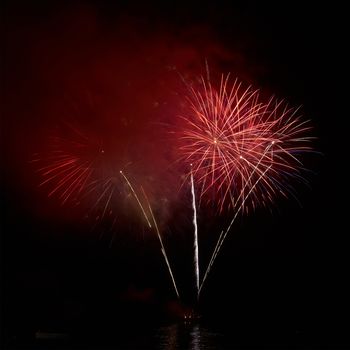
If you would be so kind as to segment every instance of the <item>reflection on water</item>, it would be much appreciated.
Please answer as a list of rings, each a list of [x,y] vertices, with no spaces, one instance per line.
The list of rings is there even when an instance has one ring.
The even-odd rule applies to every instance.
[[[206,328],[197,323],[179,323],[159,328],[156,333],[157,342],[160,350],[164,349],[169,350],[182,349],[197,350],[224,349],[220,346],[222,335],[220,334],[211,332]]]

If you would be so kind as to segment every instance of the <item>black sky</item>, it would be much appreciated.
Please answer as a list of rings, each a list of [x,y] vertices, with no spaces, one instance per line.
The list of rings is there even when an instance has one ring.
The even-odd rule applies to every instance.
[[[152,101],[173,103],[170,92],[179,86],[166,68],[173,65],[187,75],[201,71],[206,58],[214,69],[232,73],[268,93],[284,97],[294,105],[302,105],[304,114],[314,124],[315,148],[321,153],[308,162],[314,173],[308,176],[310,188],[300,188],[300,206],[294,201],[280,201],[272,213],[260,209],[255,216],[243,218],[226,243],[210,278],[202,300],[203,312],[211,319],[228,319],[224,326],[240,328],[243,332],[275,329],[277,333],[295,341],[294,336],[302,334],[301,341],[313,343],[344,342],[347,333],[350,290],[347,281],[349,261],[348,247],[350,242],[347,234],[346,155],[347,100],[341,97],[346,88],[344,49],[346,41],[344,11],[337,3],[306,6],[303,2],[254,3],[182,1],[158,3],[120,1],[42,2],[8,1],[2,9],[1,118],[1,258],[2,339],[8,342],[15,335],[20,337],[40,329],[83,332],[82,329],[111,328],[123,318],[143,322],[171,315],[173,292],[156,240],[148,236],[139,223],[125,223],[110,248],[110,236],[99,237],[103,227],[91,231],[71,210],[46,197],[37,187],[36,175],[28,161],[32,153],[45,146],[45,132],[57,124],[62,113],[70,114],[69,99],[77,101],[82,115],[87,94],[95,96],[94,108],[101,113],[104,131],[117,126],[110,121],[111,112],[117,107],[129,123],[125,130],[118,124],[121,143],[136,133],[143,134],[143,123],[155,115],[147,109]],[[173,257],[176,274],[185,276],[180,283],[185,293],[190,294],[190,278],[185,246],[190,242],[183,230],[189,229],[183,211],[179,209],[169,220],[169,254]],[[212,242],[209,233],[213,228],[202,219],[204,235],[202,246],[204,261]],[[132,98],[123,90],[123,80],[134,83]],[[166,106],[155,113],[156,117],[168,111]],[[152,132],[146,140],[152,146]],[[150,145],[147,149],[149,158],[153,155]],[[117,88],[117,99],[110,91]],[[94,123],[88,126],[96,131]]]

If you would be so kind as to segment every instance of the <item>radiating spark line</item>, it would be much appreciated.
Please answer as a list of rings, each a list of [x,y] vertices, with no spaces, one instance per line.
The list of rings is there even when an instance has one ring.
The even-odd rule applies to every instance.
[[[73,179],[73,182],[76,178],[75,176],[85,169],[84,165],[79,165],[81,166],[77,166],[75,170],[73,170],[59,181],[57,186],[49,193],[49,197],[50,196],[56,192],[65,185],[71,180]]]

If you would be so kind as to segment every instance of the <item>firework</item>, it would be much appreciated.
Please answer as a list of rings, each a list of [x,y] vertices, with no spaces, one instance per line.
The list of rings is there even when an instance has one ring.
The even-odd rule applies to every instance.
[[[51,133],[46,142],[46,150],[36,154],[31,162],[36,164],[36,171],[40,177],[39,187],[45,188],[49,197],[53,197],[63,205],[68,205],[72,207],[79,207],[83,217],[91,223],[90,231],[100,230],[100,239],[107,233],[112,234],[111,245],[115,235],[115,226],[118,221],[122,220],[120,208],[125,204],[122,200],[130,198],[130,191],[123,183],[119,175],[120,159],[118,157],[119,153],[117,147],[112,149],[103,147],[103,142],[96,132],[67,122],[62,122]],[[129,164],[124,161],[125,167]]]
[[[312,138],[307,136],[310,129],[309,121],[303,121],[298,114],[298,109],[290,108],[286,102],[272,98],[266,102],[261,101],[258,90],[248,87],[244,88],[237,80],[231,81],[229,75],[221,77],[218,90],[211,83],[208,72],[208,78],[201,77],[199,85],[187,84],[189,108],[181,118],[183,123],[180,133],[180,144],[181,161],[192,164],[188,175],[191,181],[192,198],[194,202],[194,180],[199,188],[200,201],[214,202],[220,212],[233,209],[234,215],[226,230],[221,232],[198,290],[198,296],[227,235],[238,215],[260,206],[268,206],[279,194],[287,197],[295,195],[290,184],[295,179],[303,180],[301,173],[304,169],[300,157],[302,153],[311,151],[310,142]],[[194,261],[198,262],[198,243],[197,226],[195,222],[195,244]]]
[[[65,129],[50,138],[47,152],[37,156],[31,161],[40,164],[37,170],[42,179],[39,185],[48,187],[48,196],[57,196],[63,205],[70,200],[78,202],[81,195],[87,191],[91,191],[92,185],[96,184],[94,177],[98,164],[103,156],[104,151],[100,144],[93,144],[84,133],[71,125],[67,125]],[[108,183],[104,184],[108,187]]]
[[[281,194],[287,197],[293,193],[290,184],[290,177],[296,177],[301,178],[300,173],[302,166],[299,156],[302,152],[311,150],[308,144],[311,138],[303,135],[309,130],[308,121],[302,121],[298,115],[298,109],[289,108],[287,103],[272,98],[266,103],[260,102],[258,91],[250,87],[244,88],[236,79],[232,84],[228,75],[221,78],[219,89],[215,89],[209,80],[202,78],[199,87],[189,86],[190,95],[188,99],[190,108],[187,114],[181,117],[183,121],[183,126],[180,133],[181,147],[181,160],[191,164],[194,178],[200,189],[200,200],[215,201],[220,212],[226,209],[235,209],[243,203],[241,211],[247,211],[260,205],[267,205],[273,201],[277,194]],[[250,190],[255,183],[254,190]]]
[[[287,197],[294,196],[292,180],[303,180],[302,173],[304,169],[301,159],[302,153],[310,151],[309,122],[302,119],[297,108],[290,108],[285,101],[271,98],[266,102],[261,99],[258,91],[249,86],[245,87],[237,80],[231,80],[229,75],[222,75],[217,88],[211,81],[208,74],[207,78],[202,77],[195,83],[186,83],[189,92],[181,119],[181,127],[176,134],[179,138],[180,163],[189,169],[183,183],[190,184],[192,200],[194,237],[193,244],[193,262],[194,266],[196,294],[198,298],[209,273],[228,234],[238,216],[253,210],[259,206],[268,206],[280,195]],[[78,204],[85,199],[88,204],[88,213],[95,217],[97,223],[108,216],[110,221],[114,215],[112,229],[117,220],[114,213],[120,204],[120,198],[135,198],[138,212],[143,215],[149,229],[155,232],[160,243],[160,247],[178,299],[179,294],[160,231],[150,203],[142,187],[143,199],[139,197],[135,189],[124,172],[119,170],[123,164],[132,164],[121,161],[120,147],[114,147],[107,156],[100,140],[86,135],[78,128],[69,125],[59,135],[52,137],[51,148],[46,156],[36,157],[35,162],[43,163],[38,170],[41,176],[40,186],[48,186],[48,196],[57,196],[63,204],[70,202]],[[233,212],[233,216],[226,229],[221,232],[200,283],[197,209],[211,202],[218,212]]]

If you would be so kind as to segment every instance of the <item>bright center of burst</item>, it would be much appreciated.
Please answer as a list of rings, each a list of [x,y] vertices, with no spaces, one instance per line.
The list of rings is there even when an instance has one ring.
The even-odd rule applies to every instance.
[[[217,139],[215,138],[214,137],[213,143],[216,144],[218,143]]]

